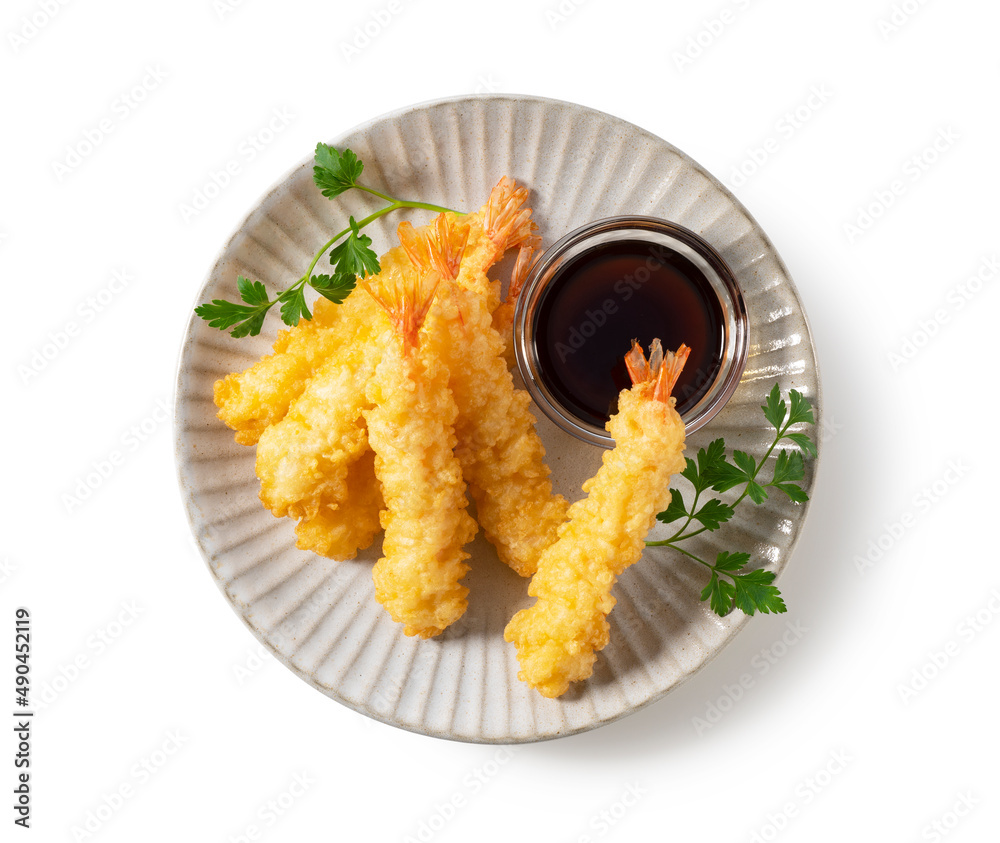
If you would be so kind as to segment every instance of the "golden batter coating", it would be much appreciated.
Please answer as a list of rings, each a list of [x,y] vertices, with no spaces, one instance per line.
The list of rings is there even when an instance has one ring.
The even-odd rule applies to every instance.
[[[371,406],[364,389],[382,353],[380,343],[388,323],[384,313],[364,290],[358,289],[339,306],[322,298],[315,303],[313,320],[301,320],[297,327],[280,332],[273,353],[242,373],[231,374],[214,385],[219,417],[235,430],[238,443],[258,445],[256,471],[261,481],[260,500],[276,515],[297,518],[298,547],[335,558],[349,558],[374,541],[382,498],[373,493],[378,481],[353,465],[369,448],[363,411]],[[406,221],[399,226],[400,244],[382,256],[380,277],[393,278],[412,270],[412,257],[435,231],[442,246],[442,268],[464,288],[478,294],[491,314],[499,304],[500,284],[487,279],[486,272],[510,246],[538,241],[529,210],[523,207],[528,194],[508,179],[501,179],[483,208],[470,215],[443,214],[430,224],[416,229]],[[420,255],[425,264],[428,257],[425,249]]]
[[[235,432],[235,438],[238,443],[249,446],[257,443],[264,430],[284,418],[290,406],[303,392],[309,379],[328,358],[343,348],[366,308],[362,297],[351,296],[340,306],[322,298],[315,303],[312,320],[301,319],[297,326],[279,332],[271,353],[243,372],[230,374],[214,384],[214,400],[219,409],[218,417]]]
[[[685,346],[663,358],[658,339],[653,345],[648,364],[637,343],[625,359],[635,386],[620,393],[618,413],[606,424],[616,446],[604,454],[602,468],[582,487],[588,496],[570,506],[568,522],[559,531],[559,539],[542,554],[538,570],[529,587],[529,594],[538,598],[534,605],[517,613],[505,629],[505,639],[516,644],[521,668],[519,677],[547,697],[557,697],[567,690],[570,683],[591,676],[597,652],[608,643],[609,629],[606,617],[616,602],[610,590],[624,569],[641,558],[647,533],[655,522],[655,515],[669,505],[670,476],[684,469],[684,426],[670,394],[690,350]]]
[[[476,524],[467,512],[466,486],[454,450],[456,440],[453,424],[459,412],[448,386],[448,372],[434,353],[421,353],[419,333],[438,282],[413,273],[392,283],[372,292],[389,315],[394,328],[383,338],[383,356],[366,388],[372,406],[365,411],[369,442],[376,455],[375,466],[385,503],[382,521],[385,531],[383,555],[372,569],[377,598],[396,621],[405,624],[404,634],[431,637],[441,632],[465,613],[468,589],[459,582],[468,569],[463,546],[475,536]]]
[[[518,298],[535,258],[534,246],[529,244],[520,247],[506,297],[493,314],[493,326],[500,335],[504,344],[503,355],[509,369],[513,369],[516,365],[516,360],[514,348],[513,331],[514,315]]]
[[[283,419],[264,430],[258,443],[255,470],[261,482],[260,499],[276,517],[286,516],[299,520],[297,547],[333,558],[347,559],[371,544],[378,532],[381,501],[374,476],[371,459],[358,468],[354,465],[369,449],[363,410],[370,406],[364,390],[379,358],[381,337],[389,325],[386,315],[365,290],[356,290],[340,307],[355,301],[353,331],[308,380],[301,395],[294,401]],[[402,271],[398,261],[407,259],[399,249],[383,258],[383,274],[392,275]]]
[[[326,557],[337,559],[353,558],[359,550],[369,547],[381,529],[380,513],[384,506],[380,485],[374,473],[374,453],[368,449],[347,469],[346,486],[350,490],[340,502],[320,506],[314,514],[306,516],[296,525],[297,545],[300,549],[309,550]]]
[[[340,352],[352,337],[355,326],[371,308],[360,296],[350,295],[340,306],[321,298],[315,302],[312,320],[301,319],[297,326],[279,332],[271,353],[243,372],[233,373],[215,383],[214,392],[219,418],[236,432],[236,442],[253,446],[266,428],[282,419],[295,399],[304,391],[307,381],[330,356]],[[488,295],[491,313],[500,305],[500,285],[487,280],[485,274],[508,249],[528,243],[537,243],[536,226],[530,219],[531,210],[523,207],[529,192],[504,176],[495,186],[487,203],[476,212],[468,215],[448,215],[464,223],[468,232],[468,246],[460,275],[460,284]]]
[[[549,469],[544,460],[544,447],[534,428],[535,419],[529,411],[530,397],[526,392],[515,388],[503,354],[503,340],[494,327],[487,299],[480,291],[459,285],[460,235],[443,215],[433,229],[420,238],[408,235],[408,249],[413,263],[428,272],[432,267],[445,276],[429,318],[425,346],[443,360],[450,374],[449,384],[459,410],[455,425],[458,442],[456,452],[471,494],[477,505],[477,519],[489,541],[495,546],[500,559],[524,577],[535,572],[542,551],[555,540],[558,527],[565,519],[567,503],[561,495],[553,495]]]

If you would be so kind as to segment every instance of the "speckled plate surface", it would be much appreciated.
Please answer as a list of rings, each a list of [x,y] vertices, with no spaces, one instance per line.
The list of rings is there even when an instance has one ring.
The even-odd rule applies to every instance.
[[[624,574],[614,589],[618,604],[610,616],[611,642],[599,656],[593,676],[557,700],[546,700],[518,680],[515,650],[503,641],[503,627],[515,611],[531,603],[526,583],[504,566],[481,536],[471,546],[467,616],[435,640],[408,639],[374,599],[370,568],[380,554],[379,542],[355,560],[337,563],[296,549],[292,521],[272,517],[258,501],[253,449],[238,445],[214,413],[212,382],[231,371],[242,370],[269,351],[281,322],[271,314],[260,337],[235,340],[192,315],[181,350],[176,393],[176,452],[181,488],[194,536],[220,589],[253,633],[291,670],[329,697],[378,720],[432,736],[475,742],[528,742],[572,734],[613,721],[657,699],[690,677],[732,638],[747,619],[738,611],[719,619],[698,596],[707,578],[704,568],[670,551],[652,550]],[[719,436],[759,458],[773,438],[759,408],[774,383],[802,391],[820,409],[817,364],[805,313],[786,269],[766,235],[734,197],[698,164],[661,139],[627,122],[578,105],[526,96],[481,95],[420,104],[375,119],[330,142],[356,151],[365,164],[364,182],[392,194],[472,211],[484,203],[493,184],[505,173],[526,186],[546,245],[592,219],[624,213],[653,215],[680,223],[708,240],[732,267],[746,297],[750,320],[750,357],[734,398],[709,426],[688,438],[688,454]],[[380,201],[354,190],[330,202],[313,187],[311,156],[279,182],[246,217],[223,249],[196,299],[235,298],[238,272],[280,289],[297,279],[320,244],[351,214],[361,219]],[[700,555],[713,559],[717,549],[746,549],[776,573],[786,566],[808,509],[775,494],[762,507],[743,506],[720,534],[705,534]],[[601,450],[565,435],[536,413],[558,490],[574,500],[600,463]],[[366,228],[380,254],[392,245],[400,215],[391,215]],[[803,486],[811,492],[816,460],[810,460]],[[413,212],[414,223],[428,221],[429,213]]]

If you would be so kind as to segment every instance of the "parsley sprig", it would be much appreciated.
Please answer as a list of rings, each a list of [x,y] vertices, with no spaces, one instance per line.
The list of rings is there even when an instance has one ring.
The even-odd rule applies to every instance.
[[[711,577],[701,594],[701,600],[708,600],[713,611],[724,617],[734,606],[747,614],[786,612],[786,607],[778,589],[773,584],[775,573],[759,569],[748,569],[750,553],[722,551],[712,564],[678,545],[704,532],[714,532],[733,517],[737,506],[747,498],[759,505],[768,498],[768,490],[775,489],[797,503],[808,501],[808,496],[797,482],[805,478],[804,455],[816,456],[816,444],[804,433],[790,431],[796,425],[815,422],[811,404],[800,392],[791,389],[788,404],[783,398],[776,383],[761,410],[776,432],[774,440],[759,462],[745,452],[733,450],[732,462],[727,461],[725,442],[720,437],[698,451],[696,460],[688,458],[682,475],[695,489],[689,506],[679,490],[671,489],[671,503],[657,518],[662,524],[684,521],[668,539],[646,542],[647,546],[669,547],[711,569]],[[778,453],[770,481],[764,482],[760,472],[780,442],[791,441],[798,450],[783,449]],[[713,496],[702,502],[703,494],[712,491],[723,493],[740,486],[744,488],[731,504]]]
[[[365,166],[350,148],[341,152],[323,142],[316,146],[313,181],[325,197],[332,199],[351,189],[357,189],[385,200],[387,205],[359,221],[350,215],[348,226],[336,234],[319,249],[303,276],[272,299],[262,283],[238,275],[237,286],[241,303],[218,299],[199,305],[194,311],[213,327],[229,331],[233,337],[255,336],[260,333],[267,311],[280,302],[280,313],[284,324],[295,326],[301,318],[311,319],[312,315],[305,300],[305,289],[307,285],[332,302],[339,304],[354,290],[358,276],[373,275],[380,271],[378,256],[371,246],[373,241],[360,230],[380,217],[403,208],[458,213],[449,209],[427,203],[397,199],[357,182]],[[332,272],[328,274],[312,274],[317,264],[328,249]]]

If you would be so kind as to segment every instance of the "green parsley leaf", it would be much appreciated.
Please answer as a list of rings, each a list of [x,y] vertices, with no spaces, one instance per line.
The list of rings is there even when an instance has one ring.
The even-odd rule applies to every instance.
[[[234,328],[230,335],[236,338],[240,338],[246,336],[258,336],[261,330],[268,309],[261,309],[253,316]]]
[[[805,474],[803,458],[801,452],[782,450],[779,454],[775,464],[771,486],[791,481],[802,480]]]
[[[730,581],[721,579],[713,572],[709,582],[701,593],[701,600],[710,600],[710,606],[713,612],[720,616],[725,616],[731,611],[736,591],[734,584]]]
[[[748,482],[748,475],[742,470],[734,466],[727,462],[723,462],[717,466],[713,473],[713,480],[712,489],[719,492],[724,492],[738,485]]]
[[[713,611],[722,617],[730,612],[734,605],[746,614],[752,616],[755,612],[770,613],[781,613],[787,610],[779,590],[772,584],[775,578],[774,573],[759,569],[745,571],[744,566],[750,559],[750,554],[721,552],[718,556],[715,564],[711,565],[712,573],[709,582],[701,592],[701,600],[709,600]],[[724,580],[720,574],[730,578]]]
[[[711,488],[720,492],[724,492],[738,485],[746,483],[752,483],[757,467],[756,462],[747,453],[740,451],[733,451],[734,466],[723,460],[716,465],[713,471],[714,482]]]
[[[718,554],[714,568],[718,571],[730,573],[738,571],[749,561],[751,557],[749,553],[741,552],[731,552],[723,551]]]
[[[703,448],[697,452],[697,464],[690,459],[686,459],[686,468],[681,474],[693,484],[697,493],[704,491],[712,486],[718,474],[725,464],[725,445],[724,440],[720,438],[710,443],[707,449]]]
[[[282,301],[281,316],[285,324],[292,326],[296,326],[303,317],[309,321],[312,317],[305,300],[303,287],[292,287],[278,298]]]
[[[237,277],[237,286],[241,299],[248,304],[256,306],[264,305],[269,303],[269,297],[263,284],[258,281],[252,281],[241,275]]]
[[[772,481],[767,485],[777,488],[783,492],[792,500],[796,502],[804,502],[809,499],[805,492],[797,484],[790,482],[803,479],[805,472],[803,458],[801,452],[782,450],[777,458]]]
[[[746,453],[738,450],[733,452],[733,460],[738,467],[743,471],[747,479],[752,478],[757,468],[756,461]]]
[[[805,433],[794,433],[787,434],[783,437],[792,441],[805,453],[815,457],[818,452],[815,444]]]
[[[746,614],[751,616],[757,611],[764,613],[785,613],[787,609],[779,590],[771,584],[775,578],[775,573],[761,569],[757,569],[734,577],[734,601],[736,606]]]
[[[681,476],[685,478],[695,486],[696,491],[701,491],[699,485],[701,479],[696,462],[690,458],[685,458],[686,468],[681,472]]]
[[[687,516],[687,512],[682,495],[677,489],[671,489],[671,502],[665,510],[656,516],[658,521],[665,524],[670,523],[679,519]]]
[[[722,523],[726,522],[732,518],[734,514],[733,508],[725,504],[721,500],[715,499],[710,499],[694,514],[693,518],[699,522],[709,531],[714,531],[718,529]]]
[[[768,396],[766,404],[761,407],[768,422],[777,430],[781,430],[787,411],[787,407],[785,402],[781,397],[779,386],[776,382]]]
[[[802,488],[796,484],[790,483],[782,483],[780,484],[770,484],[774,487],[785,493],[792,501],[800,503],[808,501],[808,496]]]
[[[764,488],[754,480],[750,480],[747,486],[747,494],[755,504],[761,504],[768,496]]]
[[[265,317],[270,304],[259,306],[243,305],[223,300],[216,299],[211,302],[200,305],[195,309],[197,315],[208,322],[211,327],[224,330],[231,327],[236,326],[231,332],[232,336],[237,338],[249,335],[259,335]]]
[[[815,424],[812,408],[808,400],[799,392],[793,389],[789,393],[791,408],[787,428],[799,423],[806,423]]]
[[[347,149],[342,153],[327,144],[318,143],[315,151],[314,182],[325,197],[332,198],[356,186],[358,178],[363,170],[363,164],[351,150]]]
[[[340,304],[356,288],[356,276],[352,274],[344,274],[336,273],[332,276],[328,275],[319,275],[309,278],[309,284],[323,296],[336,304]]]
[[[196,307],[195,311],[198,316],[207,321],[211,327],[224,329],[244,320],[253,313],[255,309],[223,300],[214,299],[209,303],[204,303]]]
[[[372,239],[366,235],[360,234],[358,226],[353,216],[349,218],[351,231],[346,238],[330,252],[330,261],[337,269],[337,274],[342,275],[348,274],[357,276],[374,275],[380,271],[380,266],[377,254],[371,249]]]

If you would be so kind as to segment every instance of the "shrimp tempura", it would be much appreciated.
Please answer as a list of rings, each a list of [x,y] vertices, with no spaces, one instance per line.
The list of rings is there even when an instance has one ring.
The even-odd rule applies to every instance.
[[[380,356],[378,341],[388,323],[383,313],[363,288],[338,306],[324,299],[317,300],[312,321],[303,319],[294,329],[280,332],[275,351],[244,372],[231,374],[216,384],[215,395],[220,417],[236,431],[237,442],[258,445],[256,472],[261,481],[260,500],[278,517],[286,515],[300,521],[296,528],[298,548],[334,558],[350,558],[373,541],[378,531],[381,501],[376,477],[355,464],[369,448],[362,411],[370,406],[364,388]],[[493,189],[489,202],[474,214],[447,216],[462,239],[451,252],[450,277],[460,276],[463,286],[477,293],[492,314],[499,304],[500,284],[488,280],[485,273],[509,247],[537,241],[530,210],[523,207],[528,192],[504,178]],[[407,222],[399,227],[402,246],[388,250],[380,259],[380,276],[393,277],[412,270],[407,247],[436,227],[440,231],[443,217],[434,224],[415,229]]]
[[[534,428],[534,419],[529,410],[530,396],[515,387],[503,355],[503,340],[494,327],[486,299],[480,292],[459,286],[458,278],[464,244],[463,235],[444,214],[423,237],[401,230],[401,237],[414,265],[426,271],[435,270],[445,277],[432,310],[426,342],[429,349],[440,356],[450,373],[449,384],[459,410],[455,426],[458,443],[456,453],[477,508],[477,520],[503,561],[524,577],[535,572],[541,552],[555,540],[558,528],[565,519],[567,504],[562,496],[553,494],[549,468],[544,461],[544,447]],[[519,260],[518,267],[526,267],[526,261]]]
[[[361,296],[351,295],[340,306],[324,299],[316,301],[312,320],[303,319],[292,329],[279,331],[272,352],[243,372],[233,373],[215,383],[214,394],[219,418],[236,432],[236,442],[253,446],[267,427],[280,421],[324,362],[344,348],[352,339],[355,324],[366,319],[367,304]],[[462,274],[464,286],[474,287],[488,297],[491,313],[500,305],[500,287],[486,279],[485,273],[510,248],[538,241],[534,233],[537,227],[530,219],[531,211],[523,207],[529,193],[504,176],[495,186],[486,205],[476,212],[462,217],[469,227],[469,246]]]
[[[352,559],[359,550],[367,548],[381,529],[380,513],[384,506],[380,485],[374,473],[374,454],[368,449],[355,461],[348,466],[344,480],[344,491],[339,495],[329,494],[330,501],[317,508],[315,512],[305,515],[296,526],[297,547],[334,559]],[[367,448],[367,434],[364,442]]]
[[[376,455],[375,466],[386,506],[382,519],[384,530],[383,556],[372,569],[377,598],[396,621],[405,624],[405,634],[431,638],[464,614],[468,589],[459,582],[468,569],[463,546],[475,536],[476,524],[467,512],[466,488],[454,450],[456,439],[453,427],[458,411],[448,385],[448,372],[434,354],[421,354],[418,336],[438,283],[433,274],[422,278],[412,271],[371,291],[390,317],[393,327],[382,343],[383,356],[366,388],[372,406],[365,411],[369,442]]]
[[[514,306],[529,263],[522,264],[541,243],[536,224],[531,218],[532,210],[525,206],[530,192],[526,187],[519,187],[509,177],[503,177],[492,190],[488,201],[478,214],[471,216],[469,243],[457,280],[458,286],[483,294],[489,288],[487,303],[493,316],[493,326],[503,341],[504,357],[509,368],[515,365],[513,346],[513,322]],[[510,248],[519,248],[518,265],[515,269],[507,296],[503,303],[499,303],[499,284],[486,279],[485,272]]]
[[[342,345],[317,369],[283,419],[267,428],[258,441],[255,470],[261,482],[260,499],[276,517],[287,516],[297,519],[297,547],[332,558],[343,559],[354,557],[359,549],[369,546],[380,529],[379,512],[381,501],[370,461],[356,468],[355,464],[370,449],[362,411],[370,406],[364,391],[379,358],[380,338],[390,324],[382,310],[365,290],[359,288],[340,307],[351,306],[353,324],[349,336],[346,331]],[[398,259],[406,260],[400,249],[383,259],[382,274],[399,274]]]
[[[582,486],[588,497],[573,504],[557,541],[544,552],[528,592],[539,599],[533,606],[517,613],[505,629],[505,639],[516,644],[521,668],[519,677],[548,697],[557,697],[566,691],[570,683],[591,676],[597,652],[607,644],[610,632],[606,617],[616,602],[610,592],[618,576],[642,555],[645,537],[655,521],[655,515],[670,503],[670,476],[684,469],[684,426],[670,394],[690,351],[685,345],[664,358],[659,340],[654,340],[648,364],[637,342],[625,359],[634,387],[620,392],[618,413],[606,424],[616,443],[614,449],[606,452],[599,472]]]
[[[291,405],[304,391],[309,379],[326,360],[344,346],[358,321],[364,318],[365,303],[352,295],[341,306],[321,298],[315,303],[312,320],[302,319],[296,327],[279,332],[271,354],[264,357],[245,371],[232,373],[214,383],[214,396],[219,418],[235,432],[236,442],[245,445],[255,445],[267,427],[281,421]]]

